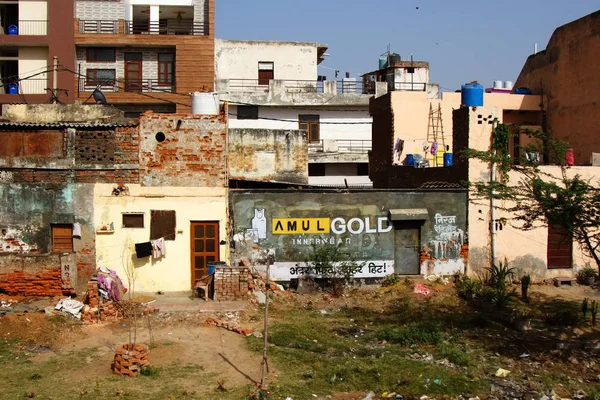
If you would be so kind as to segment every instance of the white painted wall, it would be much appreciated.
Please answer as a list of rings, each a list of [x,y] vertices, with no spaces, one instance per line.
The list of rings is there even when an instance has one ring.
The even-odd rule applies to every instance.
[[[371,140],[371,127],[372,119],[368,112],[368,108],[345,111],[324,108],[320,110],[316,107],[307,109],[295,108],[259,107],[259,120],[237,120],[237,106],[230,104],[229,109],[230,114],[229,125],[230,128],[276,129],[298,129],[299,125],[298,121],[299,115],[312,114],[320,116],[320,133],[321,139],[342,140]],[[265,118],[271,118],[276,120],[263,119]],[[327,124],[333,122],[337,124]]]
[[[23,79],[33,74],[47,70],[48,66],[48,47],[19,47],[18,58],[19,77]],[[25,79],[20,82],[20,89],[22,94],[45,94],[48,86],[47,73],[43,73],[30,79]]]
[[[317,43],[263,41],[234,41],[215,39],[215,79],[258,79],[258,62],[274,62],[274,79],[285,80],[317,80]]]
[[[126,0],[126,6],[141,5],[176,6],[193,6],[194,2],[193,0]]]
[[[48,18],[47,9],[47,1],[19,1],[19,35],[47,35],[47,22]],[[39,21],[41,22],[34,22]]]

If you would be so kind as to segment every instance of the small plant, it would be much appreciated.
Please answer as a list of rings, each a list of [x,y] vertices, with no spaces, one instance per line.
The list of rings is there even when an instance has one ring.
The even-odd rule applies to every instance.
[[[508,266],[508,261],[505,259],[504,263],[500,262],[498,266],[494,265],[486,269],[489,273],[489,285],[497,289],[505,287],[507,279],[511,278],[514,274],[514,269]]]
[[[584,299],[582,302],[581,309],[583,316],[584,321],[586,320],[587,316],[588,307],[589,303],[589,299],[588,298],[584,298]]]
[[[571,310],[554,310],[550,312],[546,313],[545,317],[546,321],[549,325],[567,327],[571,327],[577,325],[579,321],[579,315]]]
[[[360,271],[363,265],[356,262],[352,255],[342,249],[341,245],[323,246],[318,246],[314,245],[306,263],[308,268],[315,277],[324,278],[325,284],[330,288],[332,295],[339,297],[343,295],[350,281],[355,274]]]
[[[381,283],[382,288],[383,287],[394,286],[398,281],[398,279],[396,275],[395,274],[392,274],[385,276]]]
[[[528,289],[530,285],[531,281],[531,276],[529,275],[524,275],[521,279],[521,297],[524,302],[528,302]]]
[[[421,323],[417,324],[409,324],[400,328],[386,328],[379,333],[378,337],[391,343],[398,344],[402,346],[408,346],[420,344],[431,345],[438,345],[442,343],[444,339],[444,335],[439,326],[431,323]]]
[[[577,275],[577,279],[580,284],[585,284],[589,285],[593,284],[597,276],[597,271],[588,264],[586,264],[586,265],[583,269],[579,271]]]
[[[595,300],[594,299],[591,303],[590,312],[591,310],[592,322],[592,326],[595,327],[596,323],[596,321],[599,305],[597,301]]]
[[[517,296],[515,289],[509,289],[502,285],[498,287],[490,287],[485,289],[485,296],[489,302],[499,308],[504,308],[510,303],[513,298]]]
[[[482,294],[483,284],[481,280],[469,278],[467,275],[463,275],[456,281],[455,287],[460,297],[467,299],[472,299]]]

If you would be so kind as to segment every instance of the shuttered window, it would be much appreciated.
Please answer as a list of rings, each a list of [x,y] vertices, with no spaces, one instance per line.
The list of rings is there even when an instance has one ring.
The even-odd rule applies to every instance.
[[[270,80],[274,79],[274,62],[258,62],[258,85],[269,85]]]
[[[150,240],[160,239],[161,237],[167,240],[175,241],[176,215],[175,211],[171,210],[151,210]]]
[[[73,252],[73,239],[72,232],[73,232],[71,224],[54,224],[51,226],[52,236],[52,251],[55,253],[69,252]]]
[[[548,230],[547,257],[547,265],[549,269],[556,268],[572,268],[572,254],[573,240],[569,232],[557,225],[549,225]]]
[[[144,226],[144,214],[140,213],[128,213],[122,215],[122,223],[124,228],[143,228]]]

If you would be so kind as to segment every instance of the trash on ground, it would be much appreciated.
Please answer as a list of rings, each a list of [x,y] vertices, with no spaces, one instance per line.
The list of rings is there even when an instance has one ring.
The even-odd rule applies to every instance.
[[[68,298],[59,300],[59,301],[55,307],[56,310],[61,310],[68,313],[72,314],[75,318],[81,319],[81,310],[84,306],[84,303],[71,299],[69,296]]]
[[[509,375],[511,371],[501,368],[497,368],[499,369],[495,372],[495,376],[500,377],[505,377]]]
[[[414,285],[414,293],[418,294],[429,295],[431,294],[431,290],[424,285],[419,283]]]

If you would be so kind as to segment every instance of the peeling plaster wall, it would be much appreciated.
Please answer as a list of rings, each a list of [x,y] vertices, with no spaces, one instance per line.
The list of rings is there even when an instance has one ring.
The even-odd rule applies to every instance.
[[[269,262],[273,263],[271,273],[275,280],[287,281],[298,277],[298,266],[303,267],[313,246],[335,246],[339,244],[364,266],[354,277],[363,278],[380,277],[403,270],[404,265],[396,264],[396,237],[403,223],[389,223],[388,214],[390,209],[427,209],[427,215],[420,228],[418,255],[418,272],[425,275],[434,274],[448,275],[464,271],[468,250],[466,203],[468,195],[463,191],[348,191],[343,193],[327,190],[298,192],[290,190],[251,191],[231,190],[230,197],[232,215],[231,230],[233,246],[232,263],[244,262],[262,269]],[[281,234],[277,224],[278,220],[284,229],[295,222],[299,231],[303,222],[312,227],[309,233]],[[288,218],[298,218],[294,222]],[[442,221],[441,217],[448,217]]]
[[[229,147],[230,157],[229,162],[231,179],[243,179],[257,181],[273,181],[306,184],[308,180],[308,144],[306,132],[297,130],[255,129],[229,129]]]
[[[140,116],[140,180],[142,185],[147,186],[224,187],[228,186],[227,169],[227,121],[226,112],[219,115],[163,114],[153,114],[149,112]]]

